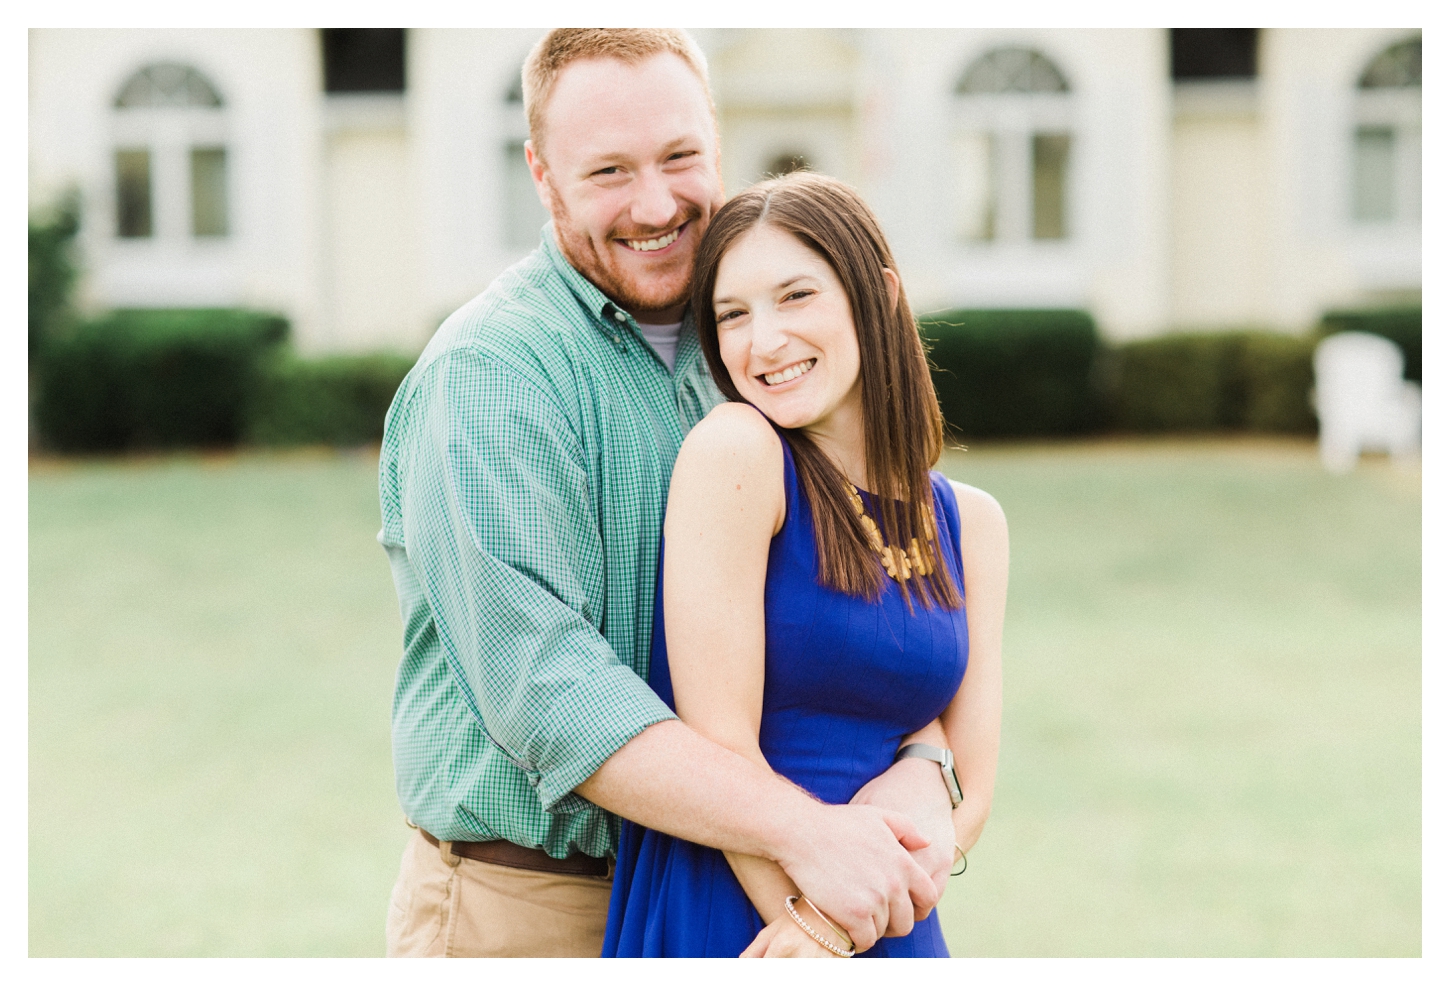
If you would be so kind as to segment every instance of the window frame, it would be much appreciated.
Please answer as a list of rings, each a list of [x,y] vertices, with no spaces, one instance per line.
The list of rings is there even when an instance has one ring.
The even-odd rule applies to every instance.
[[[1076,124],[1075,89],[1060,62],[1039,46],[1028,44],[1002,44],[983,49],[964,61],[952,84],[950,172],[954,175],[951,206],[953,243],[972,250],[1013,248],[1050,249],[1073,243],[1077,236],[1077,197],[1074,177],[1080,130]],[[1046,61],[1065,88],[1033,91],[963,91],[969,77],[988,59],[1016,48]],[[1060,190],[1062,236],[1037,237],[1034,217],[1038,207],[1035,185],[1034,146],[1037,137],[1066,137],[1066,151]],[[993,204],[989,236],[973,237],[964,225],[970,205],[962,200],[962,189],[967,183],[954,174],[962,163],[956,145],[961,140],[983,134],[991,146],[986,199]]]
[[[164,62],[143,64],[127,74],[110,102],[110,138],[108,149],[114,163],[116,152],[128,150],[147,150],[150,160],[151,233],[147,236],[122,236],[119,223],[120,189],[115,165],[111,168],[109,241],[126,250],[153,248],[161,244],[186,244],[195,249],[208,249],[232,240],[236,234],[235,154],[228,125],[228,103],[210,75],[194,65]],[[223,181],[225,210],[222,235],[198,235],[194,233],[192,155],[193,150],[222,148],[225,158]],[[123,94],[159,64],[187,70],[216,97],[216,103],[179,103],[123,104]]]
[[[1423,90],[1421,84],[1383,85],[1366,84],[1373,66],[1396,48],[1421,38],[1417,33],[1377,46],[1372,55],[1360,63],[1354,76],[1353,107],[1348,135],[1349,165],[1347,192],[1343,199],[1350,224],[1361,233],[1387,232],[1397,230],[1418,231],[1422,224],[1423,209],[1422,200],[1423,175],[1422,152]],[[1388,130],[1391,136],[1390,186],[1386,190],[1390,205],[1388,217],[1362,216],[1364,176],[1361,170],[1361,132],[1376,129]]]

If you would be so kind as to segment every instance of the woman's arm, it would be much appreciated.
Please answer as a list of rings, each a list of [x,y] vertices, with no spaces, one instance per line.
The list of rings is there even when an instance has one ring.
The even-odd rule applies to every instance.
[[[966,852],[974,846],[990,814],[999,752],[1002,705],[1001,647],[1008,581],[1009,545],[1006,517],[995,499],[979,489],[953,482],[958,499],[970,650],[967,670],[959,690],[941,718],[955,761],[964,801],[952,812],[957,844]]]
[[[966,675],[946,713],[902,741],[902,745],[917,743],[952,748],[964,801],[953,811],[939,767],[925,759],[906,758],[863,786],[852,801],[903,811],[933,843],[912,853],[942,890],[955,860],[954,842],[966,850],[974,844],[987,820],[994,788],[1001,715],[1001,640],[1007,577],[1007,532],[1005,518],[995,500],[981,490],[953,482],[959,506],[970,654]]]
[[[718,406],[686,437],[674,467],[664,527],[663,600],[667,643],[676,710],[682,720],[703,736],[770,770],[758,744],[763,699],[765,638],[764,591],[770,542],[784,522],[783,457],[778,437],[757,411],[737,403]],[[760,857],[725,853],[734,873],[765,922],[774,923],[772,954],[829,954],[804,935],[784,911],[785,898],[800,892],[778,864]]]

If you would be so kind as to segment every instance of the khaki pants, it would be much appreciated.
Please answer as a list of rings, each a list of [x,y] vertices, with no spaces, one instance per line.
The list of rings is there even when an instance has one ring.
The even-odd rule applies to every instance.
[[[432,845],[415,831],[405,850],[400,874],[392,894],[386,929],[388,957],[598,957],[601,951],[612,882],[610,877],[577,876],[518,869],[454,856]]]

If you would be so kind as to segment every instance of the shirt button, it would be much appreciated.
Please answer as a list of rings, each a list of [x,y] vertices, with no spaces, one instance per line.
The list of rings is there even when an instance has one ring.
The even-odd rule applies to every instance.
[[[626,321],[628,317],[626,313],[622,311],[616,310],[614,316],[616,320],[622,323]]]

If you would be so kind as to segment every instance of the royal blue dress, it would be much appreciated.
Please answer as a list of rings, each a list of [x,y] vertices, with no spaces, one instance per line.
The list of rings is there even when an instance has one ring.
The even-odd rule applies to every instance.
[[[770,546],[765,592],[765,676],[759,747],[774,770],[829,803],[846,803],[867,782],[889,768],[903,739],[940,715],[956,693],[967,665],[968,639],[964,610],[916,605],[910,614],[900,592],[890,580],[878,601],[871,602],[819,585],[814,529],[808,502],[799,487],[791,449],[782,439],[787,515]],[[603,947],[605,957],[734,957],[747,948],[764,925],[721,852],[624,821]],[[963,589],[957,503],[948,479],[933,471],[931,480],[944,559],[959,590]],[[882,938],[862,957],[944,957],[948,954],[935,910],[906,937]],[[674,708],[658,588],[648,684]],[[863,491],[867,510],[876,513],[876,499]]]

